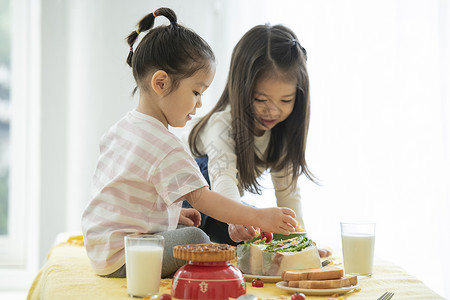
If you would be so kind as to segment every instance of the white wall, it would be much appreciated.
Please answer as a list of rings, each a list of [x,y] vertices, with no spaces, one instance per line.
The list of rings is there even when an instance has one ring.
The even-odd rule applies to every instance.
[[[308,52],[312,105],[311,126],[308,144],[308,159],[311,170],[322,180],[322,186],[313,185],[305,180],[301,181],[305,220],[311,237],[321,245],[330,245],[339,252],[339,221],[345,218],[371,218],[378,222],[376,254],[401,265],[439,292],[450,298],[450,291],[444,284],[450,277],[447,270],[450,265],[440,254],[450,250],[449,242],[443,242],[440,232],[449,228],[449,92],[448,26],[449,6],[447,1],[269,1],[207,0],[173,1],[80,0],[74,1],[42,0],[41,173],[39,259],[42,263],[58,232],[79,230],[81,213],[89,200],[90,183],[98,153],[98,141],[103,132],[137,103],[130,95],[135,83],[125,62],[129,46],[123,41],[141,17],[161,6],[171,7],[177,12],[180,22],[193,29],[208,41],[216,53],[218,65],[215,80],[205,95],[200,115],[210,109],[220,95],[226,79],[232,48],[243,33],[256,24],[267,23],[283,23],[294,29]],[[425,256],[415,240],[418,236],[427,239],[431,245],[429,256]],[[269,195],[265,203],[273,201]]]

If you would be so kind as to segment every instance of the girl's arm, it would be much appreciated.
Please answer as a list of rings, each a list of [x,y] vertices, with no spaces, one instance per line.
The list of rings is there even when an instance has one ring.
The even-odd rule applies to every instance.
[[[241,202],[241,196],[238,188],[237,171],[236,165],[237,158],[234,147],[234,140],[230,137],[231,115],[228,109],[226,111],[218,112],[213,115],[205,128],[199,136],[199,147],[208,157],[208,173],[212,190],[220,194],[225,195],[233,200],[237,202]]]
[[[212,190],[222,195],[226,195],[237,202],[241,202],[241,195],[238,187],[236,161],[237,160],[234,148],[234,142],[231,138],[230,131],[231,115],[229,109],[217,113],[212,116],[205,129],[199,136],[199,148],[208,155],[208,173],[210,180]],[[238,242],[251,239],[255,236],[256,232],[255,228],[251,227],[246,227],[229,222],[228,232],[230,237],[233,241]],[[268,141],[261,140],[259,145],[255,140],[256,145],[260,147],[262,153],[266,149]]]
[[[286,175],[284,171],[279,172],[271,172],[271,176],[273,184],[275,190],[275,194],[277,201],[277,205],[280,207],[287,207],[293,210],[296,214],[296,218],[300,225],[303,229],[305,228],[304,224],[303,217],[301,202],[300,190],[298,185],[293,191],[289,185],[290,175]]]
[[[268,208],[257,208],[248,206],[232,200],[208,189],[209,188],[203,187],[186,195],[186,200],[194,207],[204,213],[220,221],[234,224],[238,224],[250,227],[251,226],[259,227],[263,231],[268,231],[283,234],[288,234],[294,231],[296,225],[295,214],[291,209],[282,207]]]

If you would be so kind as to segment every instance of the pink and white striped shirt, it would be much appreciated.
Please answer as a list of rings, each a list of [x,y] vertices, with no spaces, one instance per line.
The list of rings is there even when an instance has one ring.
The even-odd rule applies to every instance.
[[[100,142],[100,156],[93,180],[92,199],[85,210],[82,217],[82,227],[87,254],[96,273],[100,275],[107,275],[115,271],[125,263],[124,252],[124,236],[130,233],[152,233],[172,230],[177,227],[182,203],[185,195],[204,186],[208,186],[195,161],[186,151],[181,141],[166,128],[161,122],[154,118],[134,110],[129,113],[104,134]]]

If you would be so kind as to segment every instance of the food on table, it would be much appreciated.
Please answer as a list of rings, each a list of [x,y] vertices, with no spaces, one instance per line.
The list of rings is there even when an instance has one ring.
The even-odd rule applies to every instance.
[[[273,233],[273,239],[276,240],[283,240],[292,238],[300,236],[307,236],[306,232],[293,232],[287,235],[284,235],[276,233]]]
[[[305,230],[298,221],[296,221],[297,225],[296,223],[295,231],[293,232],[305,232]]]
[[[164,293],[166,294],[162,294],[159,298],[159,300],[171,300],[172,298],[170,294]]]
[[[262,287],[264,286],[264,282],[259,278],[255,279],[253,279],[252,282],[252,286],[255,287]]]
[[[332,254],[333,253],[329,250],[324,248],[319,248],[318,251],[319,249],[319,253],[322,258],[330,257]]]
[[[176,258],[190,261],[203,262],[214,262],[227,261],[235,259],[236,255],[235,247],[225,244],[215,244],[211,243],[209,244],[196,244],[180,245],[173,247],[173,256]]]
[[[281,275],[284,270],[300,269],[313,268],[317,268],[321,266],[320,258],[315,243],[307,237],[303,236],[300,236],[289,239],[283,240],[273,240],[267,244],[264,240],[258,239],[237,246],[237,266],[243,273],[247,274],[271,276],[276,276]]]
[[[262,256],[262,251],[266,246],[262,244],[242,244],[237,246],[237,267],[245,274],[263,275],[262,268],[263,259]]]
[[[297,292],[291,296],[291,300],[305,300],[306,298],[304,294],[302,293]]]
[[[307,269],[295,270],[287,270],[282,273],[282,279],[285,281],[311,280],[335,279],[338,279],[344,276],[344,269],[333,265],[329,265],[324,267],[318,268]]]
[[[375,245],[375,237],[374,233],[368,234],[352,234],[342,233],[342,243],[343,257],[345,268],[348,273],[357,274],[372,274],[373,270],[374,247]]]
[[[261,235],[261,239],[265,239],[266,244],[267,243],[271,242],[273,238],[273,234],[270,232],[262,232]]]
[[[317,268],[293,270],[284,271],[282,275],[282,279],[288,282],[288,286],[294,288],[317,289],[326,289],[346,287],[358,284],[357,276],[344,276],[344,270],[341,268],[332,265],[328,266]]]
[[[289,287],[309,289],[325,289],[346,287],[358,284],[357,276],[353,275],[353,276],[348,275],[338,279],[318,280],[307,280],[293,281],[289,281],[288,285]]]
[[[321,264],[322,264],[322,267],[324,267],[330,264],[332,262],[329,260],[323,260]],[[319,252],[320,254],[320,250],[319,248]]]

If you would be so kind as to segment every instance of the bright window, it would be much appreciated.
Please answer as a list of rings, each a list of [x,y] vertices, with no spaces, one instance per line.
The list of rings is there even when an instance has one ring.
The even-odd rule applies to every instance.
[[[9,0],[0,0],[0,40],[2,41],[0,44],[0,235],[4,236],[8,234],[8,215],[9,189],[8,184],[9,180],[9,167],[10,115],[10,84],[11,70],[10,66],[11,61],[10,32],[10,15]]]
[[[11,29],[11,12],[9,0],[0,0],[0,69],[0,242],[1,248],[0,265],[4,266],[13,264],[14,265],[20,264],[22,261],[21,257],[15,257],[12,261],[11,259],[8,245],[11,241],[12,231],[11,225],[12,209],[10,197],[10,166],[11,132],[10,128],[11,118]]]
[[[0,279],[0,288],[15,289],[24,284],[31,271],[30,267],[36,269],[35,260],[27,249],[35,248],[34,240],[37,235],[33,226],[36,218],[29,213],[33,210],[35,215],[38,210],[30,199],[39,199],[34,186],[37,177],[35,171],[35,158],[39,151],[34,141],[38,128],[35,124],[39,112],[36,108],[36,98],[39,93],[32,90],[32,82],[37,78],[35,69],[30,63],[39,53],[34,46],[33,39],[35,30],[31,24],[36,21],[30,3],[26,0],[0,0],[0,169]],[[16,34],[12,34],[13,27]]]
[[[38,261],[36,252],[39,235],[38,223],[39,211],[38,205],[40,197],[39,182],[39,163],[40,147],[38,138],[40,129],[39,122],[40,113],[39,106],[40,93],[39,84],[40,78],[39,71],[40,67],[38,59],[41,55],[39,41],[40,37],[39,30],[40,14],[39,1],[29,0],[0,0],[0,147],[0,183],[1,187],[0,202],[0,229],[0,299],[11,299],[11,295],[5,296],[4,293],[15,293],[25,291],[30,285],[38,269]]]

